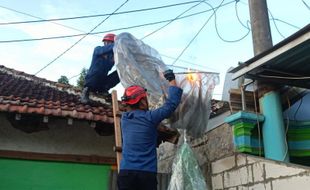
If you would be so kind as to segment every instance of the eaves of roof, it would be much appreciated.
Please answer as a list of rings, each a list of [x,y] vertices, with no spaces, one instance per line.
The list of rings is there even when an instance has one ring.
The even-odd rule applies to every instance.
[[[305,88],[309,88],[310,82],[310,24],[309,24],[294,34],[282,41],[271,48],[259,54],[242,64],[230,71],[230,73],[233,73],[233,79],[240,78],[238,77],[244,76],[251,79],[271,82],[280,84],[293,86]]]
[[[43,79],[29,74],[4,67],[0,65],[0,111],[5,112],[12,112],[24,114],[37,114],[46,116],[67,117],[78,119],[93,121],[99,121],[107,123],[113,123],[113,116],[111,104],[104,103],[104,99],[102,102],[92,101],[88,104],[84,104],[80,103],[79,99],[81,91],[69,85],[65,85]]]

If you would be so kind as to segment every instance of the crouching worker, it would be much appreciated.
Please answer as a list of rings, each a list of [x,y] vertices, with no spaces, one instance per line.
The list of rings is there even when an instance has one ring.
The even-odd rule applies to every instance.
[[[85,77],[85,82],[83,90],[81,96],[80,101],[83,103],[87,103],[89,100],[89,92],[93,92],[100,93],[104,95],[108,95],[109,89],[117,85],[120,81],[117,71],[115,71],[108,75],[109,71],[111,70],[114,65],[113,47],[114,47],[115,34],[108,33],[104,36],[103,40],[104,46],[98,46],[94,49],[91,64],[86,76]]]
[[[127,107],[128,111],[123,113],[121,120],[122,142],[122,157],[117,182],[119,190],[157,190],[157,153],[156,149],[157,143],[157,127],[163,119],[170,117],[180,103],[183,90],[176,85],[175,76],[172,70],[168,70],[164,72],[164,76],[169,82],[168,97],[163,106],[160,107],[154,110],[149,110],[146,89],[137,85],[131,86],[125,89],[124,96],[122,97],[122,101]]]

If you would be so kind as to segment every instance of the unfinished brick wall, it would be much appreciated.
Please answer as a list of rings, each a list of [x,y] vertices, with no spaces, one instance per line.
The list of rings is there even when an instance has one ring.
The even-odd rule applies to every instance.
[[[309,189],[310,185],[310,168],[288,163],[279,162],[257,157],[244,154],[240,154],[236,153],[236,154],[215,161],[211,163],[212,177],[212,189],[215,190],[285,190],[298,190]]]
[[[198,139],[192,140],[190,142],[192,148],[195,154],[196,158],[205,177],[208,186],[211,186],[211,162],[216,160],[222,157],[233,154],[233,141],[232,128],[226,123],[213,129],[209,131],[202,137]],[[168,143],[162,145],[158,150],[159,159],[158,160],[158,171],[161,173],[171,173],[171,169],[173,161],[174,156],[178,146]],[[179,139],[182,141],[183,136]]]

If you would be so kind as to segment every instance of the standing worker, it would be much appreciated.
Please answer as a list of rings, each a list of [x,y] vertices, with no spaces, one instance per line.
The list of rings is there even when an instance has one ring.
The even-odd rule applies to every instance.
[[[98,46],[94,49],[91,64],[86,76],[85,77],[85,82],[80,101],[83,103],[87,103],[89,100],[89,92],[93,92],[100,93],[107,95],[110,88],[112,88],[117,85],[120,81],[117,71],[115,71],[108,75],[109,71],[111,70],[114,65],[114,59],[113,52],[114,42],[116,35],[111,33],[104,35],[103,41],[104,46]]]
[[[143,87],[136,85],[126,88],[121,101],[126,104],[128,111],[123,113],[121,120],[122,141],[123,145],[122,150],[122,157],[117,182],[119,190],[157,190],[157,153],[156,149],[157,143],[157,127],[163,119],[170,117],[180,103],[183,90],[176,85],[175,76],[172,70],[168,70],[164,72],[164,77],[169,81],[168,98],[165,102],[164,105],[154,110],[149,110],[146,91]]]

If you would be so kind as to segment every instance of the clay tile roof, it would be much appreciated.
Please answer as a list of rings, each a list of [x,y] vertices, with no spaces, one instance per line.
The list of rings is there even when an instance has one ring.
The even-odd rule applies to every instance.
[[[80,103],[79,99],[81,91],[72,86],[61,84],[34,76],[29,74],[5,67],[0,64],[0,111],[3,112],[30,113],[51,116],[68,117],[93,121],[100,121],[108,123],[113,123],[112,105],[104,102],[92,101],[86,105]]]

